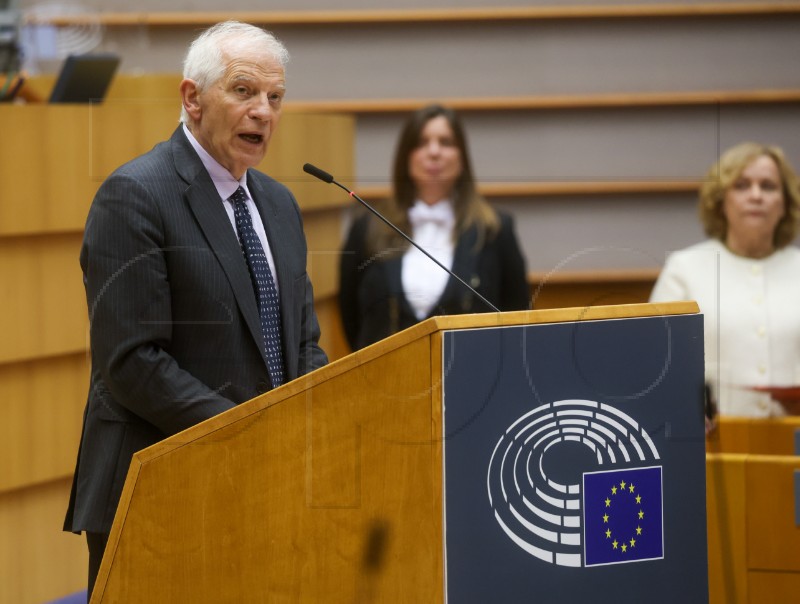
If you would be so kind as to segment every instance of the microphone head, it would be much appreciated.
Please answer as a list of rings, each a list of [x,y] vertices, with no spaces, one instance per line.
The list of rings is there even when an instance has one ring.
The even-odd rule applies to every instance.
[[[332,175],[316,167],[309,163],[304,163],[303,170],[307,173],[319,179],[328,184],[332,183],[334,179]]]

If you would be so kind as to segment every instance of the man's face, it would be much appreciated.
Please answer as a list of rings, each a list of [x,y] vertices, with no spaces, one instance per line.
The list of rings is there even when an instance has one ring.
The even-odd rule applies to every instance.
[[[191,118],[190,130],[204,149],[236,178],[241,178],[247,169],[258,165],[265,155],[270,138],[278,125],[285,88],[284,72],[279,63],[270,55],[262,51],[252,51],[240,48],[228,49],[222,52],[227,66],[221,78],[202,91],[198,91],[193,81],[185,79],[181,86],[185,106]]]

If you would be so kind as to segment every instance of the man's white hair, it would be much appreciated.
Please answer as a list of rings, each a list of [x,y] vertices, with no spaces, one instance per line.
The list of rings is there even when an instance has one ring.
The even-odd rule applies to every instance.
[[[203,91],[222,77],[228,65],[222,51],[237,47],[250,49],[261,48],[275,59],[284,70],[289,60],[288,50],[272,33],[258,27],[238,21],[230,20],[217,24],[206,30],[193,41],[189,48],[183,64],[183,78],[195,81],[199,91]],[[188,112],[182,107],[180,121],[187,124],[189,120]]]

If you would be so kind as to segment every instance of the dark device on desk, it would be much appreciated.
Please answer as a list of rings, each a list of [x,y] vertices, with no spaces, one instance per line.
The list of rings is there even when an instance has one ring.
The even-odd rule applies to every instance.
[[[69,55],[64,63],[50,97],[49,103],[98,103],[103,100],[120,61],[119,55],[111,54]]]
[[[20,62],[19,37],[19,27],[20,17],[19,12],[16,8],[17,0],[0,0],[0,72],[5,73],[7,75],[15,73],[19,70]]]

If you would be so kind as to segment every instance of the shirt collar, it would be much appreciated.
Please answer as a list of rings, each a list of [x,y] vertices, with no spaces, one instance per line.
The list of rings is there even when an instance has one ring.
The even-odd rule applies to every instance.
[[[246,184],[247,176],[247,171],[240,180],[235,179],[231,173],[218,162],[203,148],[185,124],[182,124],[183,130],[190,143],[197,153],[200,159],[210,176],[222,200],[227,200],[236,190],[241,185],[252,199]]]
[[[452,228],[455,222],[455,216],[452,201],[445,199],[434,204],[430,205],[418,199],[408,211],[409,220],[413,226],[419,226],[423,224],[432,223],[436,224],[443,228]]]

